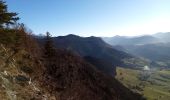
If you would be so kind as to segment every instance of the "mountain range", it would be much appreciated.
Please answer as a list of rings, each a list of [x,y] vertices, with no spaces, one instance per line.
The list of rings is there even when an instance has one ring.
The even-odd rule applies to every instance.
[[[120,36],[108,37],[104,37],[103,40],[112,45],[137,45],[146,44],[151,43],[149,44],[154,43],[161,42],[158,38],[151,36],[148,35],[144,36],[138,36],[134,37]]]
[[[170,57],[169,53],[170,49],[170,43],[169,39],[170,37],[170,33],[168,32],[166,33],[155,33],[157,34],[143,36],[133,37],[118,36],[107,38],[103,38],[103,40],[104,40],[115,48],[119,50],[123,51],[136,56],[145,58],[150,60],[150,61],[155,63],[159,65],[160,66],[164,67],[168,67],[170,64]]]
[[[28,35],[25,31],[21,30],[0,30],[1,36],[6,36],[1,38],[0,39],[0,64],[1,62],[0,69],[0,98],[3,100],[137,100],[145,100],[140,94],[132,92],[132,91],[124,86],[113,77],[104,73],[96,67],[102,63],[100,67],[102,69],[104,63],[100,62],[100,60],[94,61],[99,58],[95,58],[87,57],[83,58],[81,55],[76,54],[69,50],[64,50],[60,48],[56,48],[51,41],[49,43],[45,38],[45,44],[48,43],[48,47],[52,48],[45,48],[41,42],[37,43],[32,36]],[[113,53],[111,45],[107,45],[110,49]],[[97,39],[100,44],[101,39],[97,38]],[[114,51],[119,53],[118,49]],[[44,52],[47,50],[50,52]],[[120,57],[121,55],[122,52],[120,52]],[[75,39],[75,37],[70,36]],[[122,55],[124,57],[127,55]],[[93,39],[89,42],[93,41]]]
[[[115,73],[116,66],[133,67],[140,67],[144,65],[142,63],[141,65],[138,63],[133,63],[134,61],[136,59],[138,60],[140,59],[127,53],[116,49],[112,46],[103,41],[100,37],[93,37],[95,36],[89,37],[82,37],[70,34],[66,36],[52,37],[55,47],[68,50],[82,57],[88,62],[95,66],[100,70],[104,72],[113,76],[117,73]],[[38,38],[38,40],[42,45],[45,40],[44,39],[44,38]],[[129,60],[128,60],[128,64],[127,62],[127,59],[131,59],[134,58],[135,58],[133,61]],[[146,61],[140,60],[141,62],[146,63]]]
[[[161,32],[159,33],[153,34],[153,36],[159,39],[163,42],[170,42],[170,39],[169,41],[170,37],[170,32],[163,32],[165,33]]]

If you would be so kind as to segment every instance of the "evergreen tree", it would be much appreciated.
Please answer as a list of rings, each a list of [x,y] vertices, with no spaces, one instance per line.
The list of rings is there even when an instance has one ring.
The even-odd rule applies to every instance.
[[[45,52],[43,53],[45,53],[45,57],[49,59],[52,59],[54,56],[56,51],[52,41],[51,38],[50,34],[48,31],[46,34],[46,39],[44,47]]]
[[[45,67],[45,72],[51,75],[55,73],[52,72],[56,70],[56,50],[54,45],[51,39],[50,33],[49,32],[45,33],[47,34],[46,39],[44,46],[44,61],[45,59],[44,63]]]
[[[0,0],[0,28],[3,28],[6,24],[8,27],[8,25],[16,23],[17,20],[19,20],[19,17],[17,17],[17,13],[9,12],[8,13],[7,6],[3,0]]]

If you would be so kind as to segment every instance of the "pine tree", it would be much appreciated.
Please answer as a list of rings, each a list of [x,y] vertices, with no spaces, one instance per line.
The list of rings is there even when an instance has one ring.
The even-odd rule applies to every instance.
[[[55,73],[52,72],[56,70],[56,51],[55,47],[53,43],[49,32],[45,33],[47,34],[46,39],[44,46],[44,61],[45,59],[44,63],[45,67],[45,72],[51,75]]]
[[[17,17],[17,13],[9,12],[8,13],[7,6],[3,0],[0,0],[0,28],[2,28],[6,25],[7,26],[11,24],[15,24],[18,19],[19,21],[19,17]]]
[[[44,52],[46,57],[49,59],[52,59],[54,56],[56,52],[54,45],[51,39],[50,33],[48,32],[47,31],[46,36],[47,34],[45,43],[44,48],[45,52]]]

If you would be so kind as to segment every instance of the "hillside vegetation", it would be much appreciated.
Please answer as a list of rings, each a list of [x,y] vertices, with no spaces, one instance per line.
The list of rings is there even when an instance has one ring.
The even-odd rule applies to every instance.
[[[148,65],[149,63],[148,61],[138,58],[127,53],[122,51],[120,51],[114,48],[110,45],[104,42],[101,38],[97,37],[82,37],[70,34],[66,36],[52,37],[52,39],[54,42],[54,46],[61,49],[65,49],[74,53],[80,56],[97,68],[99,70],[105,73],[110,75],[115,76],[116,72],[116,66],[122,66],[126,67],[137,68],[139,69],[145,65]],[[43,37],[38,37],[40,38],[36,38],[42,46],[43,43],[44,45],[45,39],[44,37]]]
[[[31,35],[28,34],[23,30],[18,29],[16,32],[16,35],[11,35],[6,36],[6,39],[1,40],[0,51],[0,86],[1,90],[0,94],[0,98],[4,98],[1,100],[62,100],[92,100],[90,99],[99,100],[134,100],[134,98],[138,98],[138,100],[144,99],[138,94],[134,93],[122,85],[116,80],[112,77],[104,74],[96,69],[95,67],[88,63],[82,58],[66,50],[56,49],[53,45],[48,43],[52,43],[50,40],[46,43],[49,45],[44,48],[40,48],[33,39]],[[5,35],[7,31],[11,34],[15,32],[15,31],[11,30],[6,30],[0,33]],[[19,38],[15,38],[19,34],[24,34],[19,36]]]
[[[34,40],[35,38],[27,28],[22,24],[17,23],[18,18],[16,13],[12,13],[8,12],[7,7],[4,2],[0,0],[0,15],[1,13],[0,20],[0,99],[3,100],[137,100],[143,100],[144,98],[138,94],[131,91],[116,80],[115,78],[105,74],[100,71],[95,67],[91,64],[87,62],[80,56],[73,53],[69,51],[62,49],[56,48],[53,42],[49,32],[47,32],[47,36],[44,39],[44,44],[39,44]],[[119,56],[124,56],[123,54]]]
[[[9,30],[5,29],[7,30],[1,30],[0,35],[3,37],[0,37],[0,65],[0,91],[0,96],[1,100],[41,100],[46,99],[48,98],[52,100],[53,96],[51,96],[49,92],[47,90],[43,89],[39,81],[38,81],[42,71],[41,70],[41,64],[36,62],[38,62],[37,53],[34,52],[36,48],[34,44],[37,44],[28,37],[30,36],[23,32],[25,31],[17,30]],[[26,42],[32,43],[32,45],[27,46]],[[21,38],[18,34],[23,34]]]

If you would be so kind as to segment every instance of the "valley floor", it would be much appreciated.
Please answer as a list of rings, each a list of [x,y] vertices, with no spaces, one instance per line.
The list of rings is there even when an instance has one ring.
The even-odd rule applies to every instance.
[[[117,73],[116,78],[123,84],[127,87],[135,92],[137,92],[143,95],[148,100],[169,100],[170,96],[170,70],[160,70],[148,71],[144,71],[132,69],[117,67]]]

